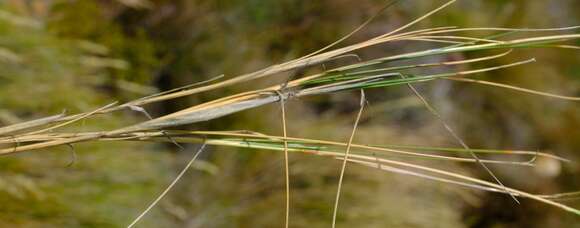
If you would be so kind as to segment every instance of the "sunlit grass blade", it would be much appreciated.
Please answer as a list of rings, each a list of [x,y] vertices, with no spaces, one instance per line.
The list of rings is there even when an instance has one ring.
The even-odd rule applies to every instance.
[[[499,185],[486,181],[447,171],[430,167],[403,162],[396,161],[383,159],[377,159],[379,162],[393,165],[400,166],[423,171],[431,173],[458,179],[465,181],[470,182],[481,185],[498,189],[505,189],[511,193],[519,196],[528,198],[551,205],[564,210],[575,214],[580,216],[580,210],[573,208],[563,204],[558,203],[554,201],[522,191],[507,187],[503,187]],[[354,159],[350,159],[348,160],[357,163],[362,163],[368,166],[379,167],[373,160],[367,161],[362,161]]]
[[[572,101],[580,101],[580,97],[568,96],[559,95],[545,92],[542,92],[530,89],[505,84],[501,83],[492,82],[483,80],[479,80],[466,78],[461,78],[452,77],[448,78],[444,78],[448,80],[464,82],[480,84],[495,87],[503,88],[524,93],[546,97],[558,99]]]
[[[63,114],[60,114],[33,120],[20,123],[6,126],[0,128],[0,136],[5,135],[12,134],[12,133],[20,131],[37,127],[46,125],[54,122],[58,122],[61,118],[65,116],[64,112]]]

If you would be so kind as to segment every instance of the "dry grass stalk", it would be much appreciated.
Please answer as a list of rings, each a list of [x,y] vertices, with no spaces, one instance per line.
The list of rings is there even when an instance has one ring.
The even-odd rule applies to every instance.
[[[472,75],[535,62],[533,58],[508,64],[478,69],[427,75],[410,75],[406,70],[444,66],[453,66],[486,61],[503,57],[520,48],[579,48],[563,42],[580,39],[580,34],[568,34],[529,36],[519,39],[503,40],[497,39],[508,33],[537,32],[560,32],[571,31],[580,27],[545,29],[472,28],[441,27],[402,32],[456,1],[450,1],[438,8],[395,30],[361,42],[339,48],[331,49],[364,27],[370,20],[336,42],[305,56],[260,70],[221,81],[205,82],[151,95],[119,105],[114,103],[90,112],[71,115],[61,114],[0,128],[0,156],[87,141],[142,141],[165,142],[171,140],[182,143],[202,143],[209,145],[256,148],[283,152],[285,160],[286,186],[286,227],[289,222],[289,182],[288,152],[297,152],[339,159],[343,162],[334,210],[333,227],[335,222],[342,181],[347,162],[401,174],[410,175],[485,191],[491,191],[531,199],[580,215],[580,211],[555,201],[556,199],[576,197],[575,192],[558,195],[536,195],[504,186],[496,177],[497,184],[439,169],[386,158],[401,155],[419,159],[430,159],[448,162],[466,162],[482,164],[501,164],[527,167],[533,165],[533,160],[539,156],[566,162],[564,158],[540,152],[524,151],[476,150],[462,144],[464,148],[432,148],[362,145],[353,143],[354,134],[362,112],[361,108],[348,143],[287,137],[284,101],[296,97],[313,96],[349,90],[360,90],[401,85],[409,85],[443,79],[487,85],[561,100],[578,101],[578,97],[564,96],[498,83],[465,78]],[[410,42],[431,42],[451,45],[445,47],[387,56],[338,67],[290,81],[286,84],[243,92],[193,106],[177,112],[110,131],[84,132],[57,132],[63,127],[84,119],[125,109],[197,94],[222,88],[324,63],[353,55],[355,51],[403,41]],[[202,131],[180,131],[167,129],[211,120],[242,111],[280,101],[282,109],[283,137],[244,132]],[[402,60],[415,59],[427,56],[480,51],[501,49],[501,53],[465,60],[384,67],[384,64]],[[512,161],[481,159],[474,155],[487,153],[519,156],[527,159],[520,161]],[[492,37],[470,37],[458,35],[464,31],[494,31],[503,32]],[[473,158],[467,158],[425,153],[425,151],[438,151],[472,153]],[[172,183],[152,205],[159,201],[174,184]],[[149,207],[132,224],[138,221],[153,206]],[[375,152],[382,153],[380,158]]]

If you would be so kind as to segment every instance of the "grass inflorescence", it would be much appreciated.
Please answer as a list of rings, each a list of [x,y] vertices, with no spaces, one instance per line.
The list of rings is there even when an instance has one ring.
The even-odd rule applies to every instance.
[[[140,141],[186,143],[259,149],[285,152],[287,192],[289,191],[288,168],[288,152],[333,158],[342,161],[341,182],[346,165],[351,163],[384,171],[408,175],[479,190],[508,194],[514,197],[532,199],[580,215],[580,210],[565,205],[557,200],[577,197],[578,193],[567,193],[555,195],[538,195],[503,186],[499,180],[495,183],[447,171],[413,163],[411,159],[433,160],[439,162],[455,162],[504,165],[528,167],[533,165],[537,156],[568,163],[567,159],[543,152],[519,150],[515,151],[486,149],[432,147],[408,145],[368,145],[358,144],[353,141],[355,130],[363,109],[363,101],[352,134],[347,143],[327,140],[308,139],[287,136],[284,101],[300,97],[325,95],[344,91],[365,90],[395,86],[410,85],[438,80],[451,80],[497,87],[558,100],[579,101],[578,97],[553,94],[499,83],[468,78],[472,75],[535,63],[533,56],[511,63],[475,69],[454,71],[452,67],[499,59],[523,48],[556,48],[579,49],[566,41],[580,39],[580,34],[574,32],[580,27],[545,29],[477,28],[442,27],[402,32],[455,1],[450,2],[399,28],[368,40],[339,48],[334,47],[353,33],[335,43],[303,57],[250,73],[226,79],[219,78],[206,82],[155,94],[121,104],[113,103],[89,112],[69,115],[61,114],[0,128],[0,156],[58,146],[90,141]],[[359,50],[372,48],[378,45],[387,45],[399,42],[430,42],[444,45],[438,48],[385,56],[341,66],[318,73],[290,80],[286,83],[234,94],[190,107],[173,113],[116,129],[87,132],[68,132],[61,130],[81,120],[122,110],[135,110],[145,105],[198,94],[230,86],[334,61],[339,58],[355,54]],[[283,132],[282,136],[268,135],[250,131],[187,131],[174,129],[187,125],[213,120],[231,114],[277,102],[281,102]],[[464,60],[388,66],[406,60],[417,60],[429,56],[482,51],[493,51],[497,53]],[[434,74],[416,73],[417,69],[436,68],[447,65],[446,72]],[[486,37],[469,37],[460,35],[465,31],[480,31],[496,33]],[[516,157],[520,160],[487,159],[486,154]],[[522,38],[502,39],[507,35],[524,34]],[[475,156],[456,156],[470,153]],[[287,207],[289,203],[289,193],[287,193]],[[338,205],[338,194],[334,205]],[[541,33],[558,33],[545,35]]]

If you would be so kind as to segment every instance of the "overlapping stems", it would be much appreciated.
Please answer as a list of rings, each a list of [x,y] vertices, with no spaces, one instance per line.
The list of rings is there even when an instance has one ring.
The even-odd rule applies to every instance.
[[[474,189],[507,194],[503,187],[493,183],[440,169],[403,161],[401,157],[452,162],[463,162],[476,163],[473,158],[464,158],[424,152],[425,151],[437,151],[447,153],[467,153],[467,150],[456,148],[426,147],[391,145],[366,145],[351,143],[353,149],[347,158],[349,162],[386,171],[419,177],[445,183],[452,184]],[[204,143],[208,145],[236,147],[278,151],[284,151],[284,139],[288,142],[287,151],[292,152],[342,159],[344,155],[344,149],[347,145],[346,143],[331,141],[267,135],[255,132],[243,131],[176,131],[160,131],[138,132],[129,133],[123,136],[114,136],[104,137],[97,139],[104,141],[133,141],[168,142],[167,133],[174,140],[180,143]],[[485,163],[503,165],[521,166],[526,167],[533,166],[533,162],[536,158],[541,157],[566,162],[570,162],[564,158],[553,155],[535,151],[490,150],[472,149],[473,153],[509,156],[514,156],[526,159],[518,161],[481,159],[480,161]],[[576,192],[547,195],[537,195],[510,188],[506,188],[510,193],[518,197],[528,198],[552,205],[573,213],[579,214],[578,210],[562,204],[556,201],[578,198],[580,193]],[[54,133],[41,136],[26,136],[25,141],[40,141],[54,139],[65,139],[71,137],[78,137],[80,134],[68,133]],[[80,136],[84,136],[98,133],[81,133]],[[407,150],[398,149],[402,147],[407,148]]]
[[[0,128],[0,155],[4,155],[85,141],[130,140],[149,141],[166,141],[168,136],[180,143],[198,143],[205,137],[207,145],[246,147],[278,151],[284,150],[283,141],[287,140],[287,151],[299,152],[342,159],[345,144],[331,141],[281,137],[250,133],[230,132],[190,132],[165,130],[168,128],[210,120],[241,111],[295,97],[312,96],[348,90],[378,88],[468,76],[534,62],[533,58],[502,65],[465,71],[450,71],[446,73],[418,75],[408,71],[414,69],[467,64],[497,59],[509,54],[513,49],[546,47],[559,48],[578,48],[562,42],[580,38],[580,34],[570,34],[548,35],[507,40],[496,39],[502,35],[526,32],[558,32],[577,29],[578,27],[547,29],[463,28],[439,27],[402,33],[390,33],[348,46],[329,51],[316,53],[291,61],[219,82],[189,87],[153,95],[122,104],[111,104],[86,113],[67,115],[63,114]],[[95,132],[65,133],[49,133],[83,119],[120,110],[132,106],[139,106],[196,94],[323,63],[352,54],[359,50],[382,44],[389,44],[396,42],[432,42],[452,45],[421,51],[393,55],[347,65],[290,81],[285,85],[275,85],[262,89],[244,92],[197,105],[171,114],[115,130]],[[511,194],[520,197],[530,198],[580,215],[579,211],[555,201],[558,197],[536,195],[509,188],[504,189],[493,183],[425,166],[392,159],[396,156],[459,162],[476,162],[471,158],[429,153],[424,151],[467,152],[463,149],[427,147],[380,146],[352,144],[353,152],[346,158],[349,162],[391,172],[420,177],[481,190]],[[458,61],[439,62],[391,66],[384,66],[389,63],[435,55],[480,51],[482,50],[504,50],[491,55]],[[522,161],[512,161],[481,159],[484,163],[521,166],[532,166],[534,157],[542,157],[564,161],[568,160],[549,154],[531,151],[471,150],[477,153],[490,153],[505,155],[526,156]],[[455,35],[465,31],[496,31],[501,32],[493,37],[479,38]],[[563,100],[564,96],[550,94],[512,86],[505,85],[500,87]],[[571,101],[578,101],[576,97],[568,97]]]

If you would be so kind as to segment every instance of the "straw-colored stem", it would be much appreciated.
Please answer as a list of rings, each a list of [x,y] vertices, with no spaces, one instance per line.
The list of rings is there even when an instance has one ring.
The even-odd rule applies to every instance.
[[[336,196],[334,205],[332,223],[332,228],[335,228],[338,210],[338,208],[342,187],[346,165],[347,161],[345,160],[348,158],[352,144],[356,131],[359,122],[363,112],[366,100],[365,97],[364,90],[360,90],[361,97],[360,98],[360,108],[357,114],[351,134],[348,141],[344,155],[344,160],[341,169],[339,179]]]

